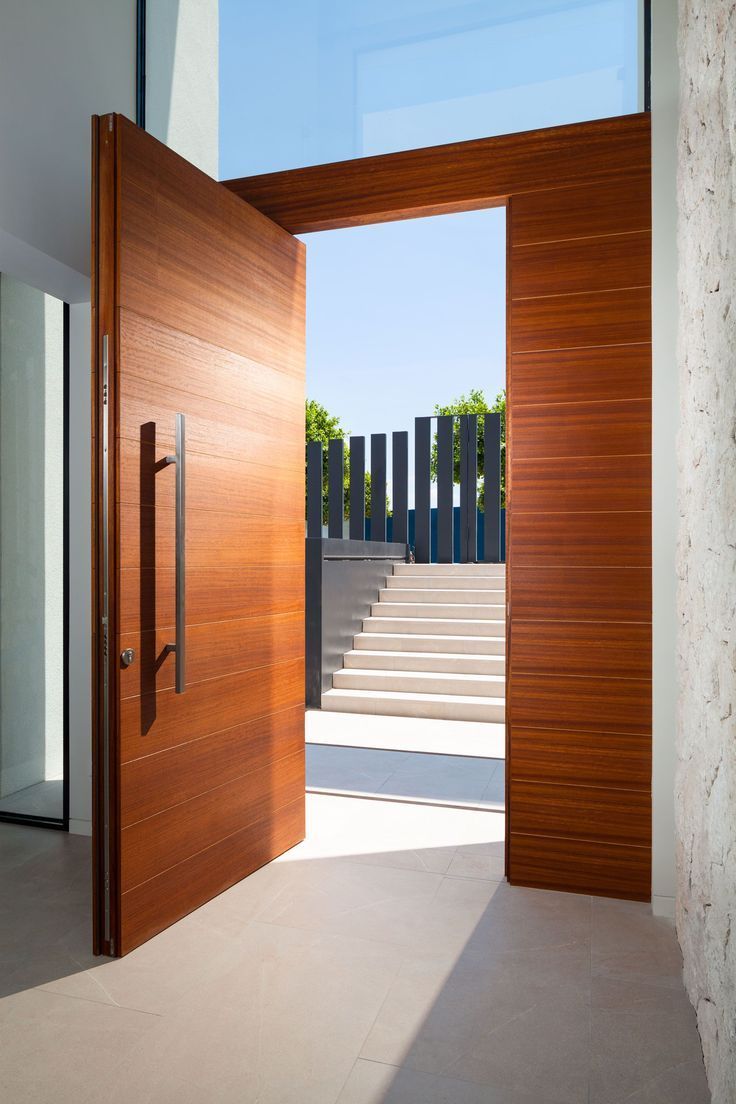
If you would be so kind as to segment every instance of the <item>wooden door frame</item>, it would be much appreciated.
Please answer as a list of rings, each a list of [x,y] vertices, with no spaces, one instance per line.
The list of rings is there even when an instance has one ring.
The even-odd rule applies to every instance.
[[[328,230],[509,205],[517,195],[594,185],[621,186],[623,197],[630,179],[651,174],[651,116],[645,112],[624,116],[328,164],[223,181],[223,185],[294,234]],[[507,433],[512,439],[513,403],[511,376],[510,284],[513,220],[507,220],[507,346],[506,369],[507,401]],[[511,753],[509,695],[510,663],[506,664],[506,827],[505,864],[508,877],[511,804],[510,769]],[[511,493],[511,465],[507,454],[507,490]],[[507,554],[507,609],[510,567]],[[508,659],[510,620],[507,616],[507,655]]]

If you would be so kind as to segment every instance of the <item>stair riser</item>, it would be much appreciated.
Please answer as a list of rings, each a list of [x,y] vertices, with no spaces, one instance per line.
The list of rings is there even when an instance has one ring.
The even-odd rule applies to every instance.
[[[439,635],[428,636],[417,633],[401,635],[398,629],[391,633],[381,628],[361,633],[354,637],[353,648],[400,653],[404,651],[439,652],[453,652],[461,655],[466,653],[496,656],[503,656],[505,652],[505,640],[504,636],[494,637],[479,637],[463,636],[462,638]]]
[[[505,565],[477,564],[394,564],[394,575],[400,576],[412,574],[430,576],[467,576],[483,578],[504,578],[506,572]]]
[[[426,590],[410,589],[401,589],[389,587],[381,591],[379,600],[394,603],[432,604],[451,605],[458,604],[468,605],[477,603],[483,606],[494,606],[503,607],[505,603],[505,592],[501,590],[492,591],[484,590],[448,590],[435,588]]]
[[[446,619],[421,618],[410,620],[401,617],[373,616],[363,620],[363,632],[394,633],[417,635],[440,635],[486,637],[505,639],[505,624],[501,621],[488,622],[468,620],[459,625],[457,621]]]
[[[333,686],[338,689],[402,692],[503,698],[505,694],[505,680],[495,681],[478,677],[474,679],[465,678],[461,675],[442,678],[418,674],[395,672],[391,673],[356,671],[346,669],[333,673]]]
[[[505,614],[505,606],[483,605],[479,604],[463,606],[460,610],[455,605],[443,605],[439,603],[409,603],[388,601],[384,600],[382,594],[380,602],[372,605],[371,612],[373,616],[431,618],[440,618],[454,620],[482,620],[503,621]]]
[[[432,672],[458,674],[505,675],[505,657],[469,655],[425,654],[412,655],[399,651],[374,654],[365,649],[345,654],[343,663],[346,669],[365,669],[399,671]]]
[[[322,696],[322,706],[323,710],[387,716],[415,717],[429,719],[441,719],[479,721],[502,723],[504,719],[504,702],[473,704],[449,700],[443,704],[431,701],[400,701],[384,698],[363,697],[358,694],[352,695],[348,693],[338,698],[332,698],[328,695]]]
[[[387,577],[386,582],[388,589],[426,590],[433,591],[437,589],[448,590],[494,591],[501,594],[505,593],[504,584],[505,580],[500,577],[477,577],[469,578],[464,576],[458,577],[447,576],[435,577],[404,575]]]

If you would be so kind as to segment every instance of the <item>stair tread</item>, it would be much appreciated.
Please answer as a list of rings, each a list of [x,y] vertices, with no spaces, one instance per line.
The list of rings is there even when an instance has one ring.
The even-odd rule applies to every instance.
[[[433,701],[454,704],[458,703],[498,705],[504,703],[504,698],[486,695],[451,695],[403,691],[350,689],[346,688],[332,688],[323,692],[322,697],[359,697],[380,699],[418,701]]]
[[[505,683],[505,675],[472,673],[438,672],[409,671],[398,669],[352,668],[343,668],[340,673],[348,673],[351,677],[365,675],[374,678],[382,678],[403,677],[417,679],[435,680],[439,679],[490,682],[500,684]]]
[[[416,659],[421,658],[431,659],[434,663],[445,659],[450,660],[462,659],[467,660],[497,661],[504,656],[489,655],[485,653],[453,652],[436,652],[417,650],[402,650],[398,652],[386,650],[367,649],[352,649],[344,655],[359,658],[378,656],[383,657]],[[443,636],[435,639],[447,640],[462,639],[474,642],[478,637],[458,638],[447,637]],[[421,636],[411,636],[412,641],[421,640]]]

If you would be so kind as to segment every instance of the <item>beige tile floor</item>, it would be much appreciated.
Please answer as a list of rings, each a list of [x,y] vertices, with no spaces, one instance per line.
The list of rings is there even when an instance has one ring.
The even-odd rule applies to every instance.
[[[89,840],[53,832],[0,825],[0,1100],[9,1104],[403,1104],[702,1104],[708,1101],[694,1016],[681,985],[679,952],[671,925],[652,918],[646,906],[508,887],[502,880],[503,818],[497,813],[315,795],[309,795],[309,840],[120,961],[95,960],[89,952]]]

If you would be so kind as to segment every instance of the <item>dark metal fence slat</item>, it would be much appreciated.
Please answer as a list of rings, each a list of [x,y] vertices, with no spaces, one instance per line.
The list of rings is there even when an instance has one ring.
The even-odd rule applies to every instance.
[[[437,495],[438,525],[438,547],[437,558],[439,563],[451,563],[453,559],[453,486],[454,464],[453,447],[454,418],[451,414],[437,417]]]
[[[344,441],[340,439],[330,439],[328,447],[328,537],[333,538],[343,538],[344,501]]]
[[[371,522],[370,535],[372,541],[386,541],[386,434],[371,434]]]
[[[392,507],[393,515],[392,542],[408,543],[408,431],[397,431],[392,434]]]
[[[415,422],[415,559],[417,563],[429,563],[431,556],[431,501],[430,494],[431,472],[431,417],[416,417]]]
[[[307,537],[312,538],[320,538],[322,534],[322,521],[323,499],[322,481],[323,473],[323,453],[321,441],[308,441],[307,446]]]
[[[501,413],[484,414],[484,561],[497,564],[501,559],[500,537],[501,533],[500,523],[501,495]]]
[[[349,529],[350,539],[357,540],[365,540],[365,437],[361,436],[350,437],[350,516]]]

